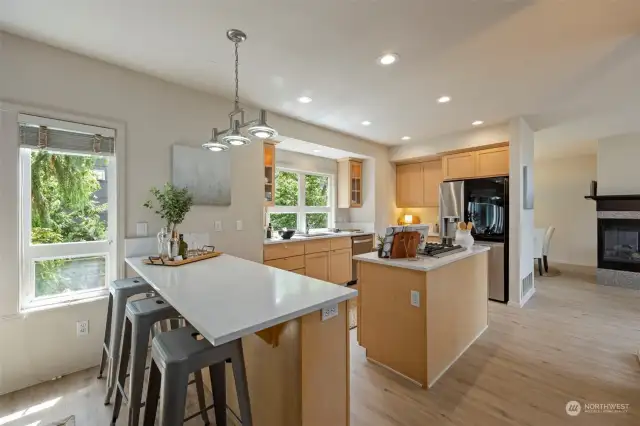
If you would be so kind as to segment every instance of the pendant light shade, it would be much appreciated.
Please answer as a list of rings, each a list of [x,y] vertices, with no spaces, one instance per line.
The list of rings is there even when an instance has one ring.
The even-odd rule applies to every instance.
[[[227,133],[222,139],[222,142],[230,145],[237,146],[248,145],[252,142],[250,139],[242,135],[239,130],[240,124],[239,120],[234,120],[231,128]]]
[[[213,129],[212,132],[212,136],[210,140],[202,145],[203,148],[209,150],[213,152],[220,152],[225,151],[229,149],[229,146],[225,144],[221,143],[217,141],[217,129]]]
[[[259,118],[257,123],[252,126],[248,129],[248,133],[255,137],[262,139],[274,138],[278,135],[277,131],[268,125],[266,121],[266,110],[260,110]]]

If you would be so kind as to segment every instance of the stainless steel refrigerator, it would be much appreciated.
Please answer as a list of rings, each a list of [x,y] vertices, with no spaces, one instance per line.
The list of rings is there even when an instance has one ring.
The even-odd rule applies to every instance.
[[[502,302],[508,302],[508,213],[509,209],[508,186],[509,182],[508,177],[497,177],[495,178],[471,179],[445,182],[440,185],[440,197],[439,210],[440,228],[443,235],[447,232],[446,226],[447,218],[456,218],[460,221],[473,222],[474,226],[472,232],[476,244],[490,246],[489,259],[489,299]],[[451,234],[456,231],[451,229]]]

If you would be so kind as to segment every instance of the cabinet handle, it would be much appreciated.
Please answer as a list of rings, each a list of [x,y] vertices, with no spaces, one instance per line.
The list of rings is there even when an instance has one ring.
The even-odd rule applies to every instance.
[[[353,243],[356,244],[362,243],[373,242],[373,241],[372,237],[371,239],[358,240],[354,240]]]

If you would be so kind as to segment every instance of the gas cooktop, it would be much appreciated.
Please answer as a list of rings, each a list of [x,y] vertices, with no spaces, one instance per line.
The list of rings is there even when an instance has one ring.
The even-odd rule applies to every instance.
[[[419,250],[418,253],[420,255],[439,258],[465,251],[466,249],[458,245],[452,246],[447,246],[443,244],[437,243],[426,243],[426,244],[423,250]]]

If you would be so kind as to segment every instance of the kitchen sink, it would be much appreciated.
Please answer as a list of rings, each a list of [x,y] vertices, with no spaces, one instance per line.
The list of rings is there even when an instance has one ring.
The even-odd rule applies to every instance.
[[[299,233],[301,234],[295,234],[294,237],[309,238],[322,236],[335,235],[332,233],[315,233],[305,234]]]

